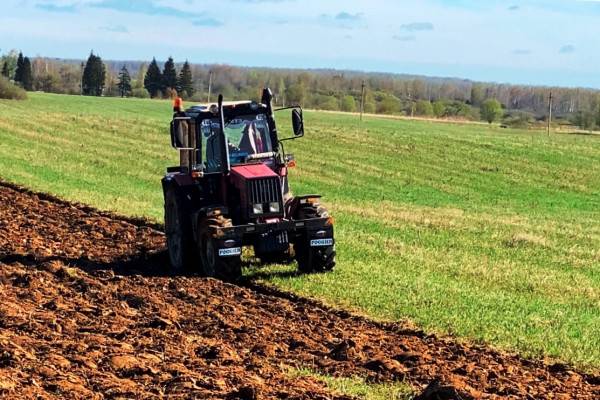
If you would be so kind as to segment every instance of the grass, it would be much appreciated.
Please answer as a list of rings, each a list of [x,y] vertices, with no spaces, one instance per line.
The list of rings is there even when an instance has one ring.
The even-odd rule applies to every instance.
[[[354,397],[366,400],[387,400],[394,399],[399,400],[410,399],[414,397],[413,389],[406,384],[400,383],[380,383],[382,384],[367,383],[364,378],[356,377],[336,377],[320,374],[308,369],[294,369],[289,372],[291,377],[312,377],[326,384],[328,388],[340,394]]]
[[[307,137],[286,144],[286,150],[295,154],[299,167],[291,171],[292,187],[296,193],[321,193],[336,218],[338,268],[330,275],[289,276],[293,266],[272,266],[248,273],[286,289],[381,319],[394,320],[409,319],[427,331],[454,335],[527,355],[551,357],[588,369],[600,369],[600,178],[600,137],[557,134],[547,138],[543,133],[489,128],[484,126],[368,118],[361,126],[355,117],[306,112]],[[162,195],[159,181],[166,166],[177,162],[177,153],[169,147],[170,106],[167,102],[129,99],[87,98],[32,93],[25,102],[0,101],[0,178],[117,212],[162,220]]]

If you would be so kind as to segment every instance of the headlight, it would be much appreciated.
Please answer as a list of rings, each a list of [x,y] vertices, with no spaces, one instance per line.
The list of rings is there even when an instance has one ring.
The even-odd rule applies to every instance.
[[[253,204],[253,214],[262,214],[263,212],[263,205],[261,204]]]
[[[273,202],[269,204],[269,211],[272,213],[278,213],[280,210],[280,206],[279,202]]]

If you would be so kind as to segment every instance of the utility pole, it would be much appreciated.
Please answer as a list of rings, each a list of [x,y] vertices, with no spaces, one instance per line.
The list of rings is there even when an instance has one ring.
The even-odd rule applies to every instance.
[[[363,119],[364,108],[365,94],[365,82],[363,79],[361,89],[361,95],[360,114],[360,121],[364,120]]]
[[[548,120],[547,131],[548,137],[550,134],[551,125],[552,117],[553,97],[553,96],[551,91],[550,90],[549,99],[549,103]]]
[[[213,74],[212,70],[209,70],[209,79],[208,90],[208,94],[207,103],[211,104],[210,103],[211,96],[212,84],[212,74]]]

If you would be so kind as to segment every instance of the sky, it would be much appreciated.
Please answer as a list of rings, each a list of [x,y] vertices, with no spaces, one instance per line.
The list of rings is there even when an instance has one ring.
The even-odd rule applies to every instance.
[[[3,0],[0,10],[0,53],[19,48],[25,55],[83,59],[92,50],[107,60],[164,60],[170,55],[177,61],[291,68],[327,68],[465,78],[471,80],[554,86],[574,86],[600,88],[600,0],[454,0],[204,0]]]

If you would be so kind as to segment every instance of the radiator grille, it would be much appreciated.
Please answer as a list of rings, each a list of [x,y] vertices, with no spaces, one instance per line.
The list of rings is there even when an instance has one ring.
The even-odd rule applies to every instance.
[[[263,204],[276,202],[281,204],[282,196],[280,186],[280,180],[276,177],[271,178],[257,179],[248,181],[249,187],[249,197],[251,204]]]

